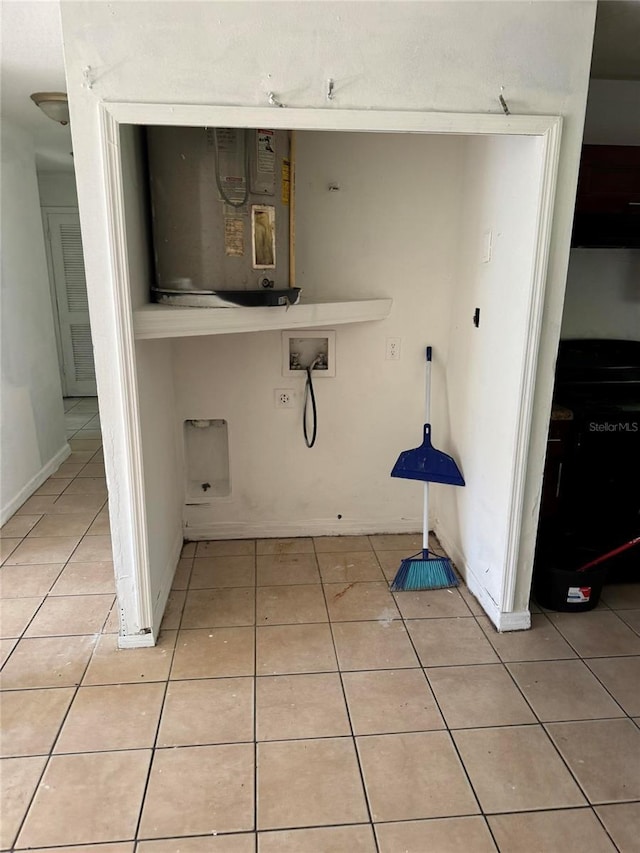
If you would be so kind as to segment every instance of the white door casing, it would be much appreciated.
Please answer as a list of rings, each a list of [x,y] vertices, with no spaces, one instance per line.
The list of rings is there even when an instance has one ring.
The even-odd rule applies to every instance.
[[[500,586],[500,607],[489,615],[500,630],[524,627],[519,617],[510,625],[514,601],[533,399],[559,153],[562,118],[555,116],[528,116],[364,110],[274,109],[255,107],[220,107],[197,105],[101,102],[98,106],[110,268],[109,288],[115,315],[115,325],[104,338],[104,346],[109,337],[110,384],[114,394],[105,407],[108,428],[121,432],[119,443],[126,450],[121,459],[107,457],[107,466],[119,483],[120,510],[124,523],[122,539],[115,533],[114,556],[124,630],[119,639],[120,646],[153,645],[158,634],[161,610],[151,599],[141,433],[139,420],[135,349],[124,210],[123,178],[119,147],[119,124],[143,125],[147,124],[240,127],[269,127],[286,129],[483,135],[487,134],[536,136],[542,139],[542,173],[537,206],[535,250],[526,302],[528,337],[524,354],[519,391],[520,428],[516,440],[513,469],[510,473],[512,510],[506,532],[508,557]]]

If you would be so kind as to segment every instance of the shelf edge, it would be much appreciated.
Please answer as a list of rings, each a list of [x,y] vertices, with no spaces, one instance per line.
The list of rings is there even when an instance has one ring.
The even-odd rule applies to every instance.
[[[382,320],[389,316],[394,301],[389,298],[338,302],[316,303],[288,307],[226,308],[183,308],[149,305],[133,312],[134,336],[138,340],[214,335],[315,327]]]

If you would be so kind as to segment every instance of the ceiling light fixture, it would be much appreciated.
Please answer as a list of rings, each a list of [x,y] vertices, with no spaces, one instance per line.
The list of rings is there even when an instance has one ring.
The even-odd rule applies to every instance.
[[[50,118],[64,126],[69,123],[69,114],[67,94],[58,92],[36,92],[30,96],[36,105]]]

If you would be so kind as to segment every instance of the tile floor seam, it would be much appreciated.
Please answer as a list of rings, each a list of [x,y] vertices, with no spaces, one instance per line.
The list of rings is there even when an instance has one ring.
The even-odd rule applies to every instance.
[[[634,725],[638,725],[637,719],[627,712],[616,699],[614,694],[606,686],[588,664],[588,660],[600,660],[604,658],[629,659],[637,655],[614,654],[591,655],[587,660],[580,655],[575,645],[567,639],[560,628],[556,626],[552,618],[545,611],[538,615],[545,616],[545,622],[552,626],[557,633],[567,645],[567,647],[575,652],[575,658],[554,658],[550,660],[536,657],[528,658],[523,655],[507,662],[493,644],[480,619],[484,618],[484,614],[477,614],[472,611],[467,600],[463,598],[465,606],[469,609],[470,616],[474,617],[483,635],[494,650],[498,660],[494,662],[488,662],[481,664],[472,664],[476,666],[495,666],[497,662],[509,673],[509,677],[519,694],[523,698],[526,705],[532,712],[537,722],[518,724],[511,724],[496,726],[467,726],[459,728],[452,728],[448,724],[435,695],[433,695],[433,700],[442,718],[445,727],[442,731],[447,731],[449,738],[453,743],[461,765],[465,773],[470,788],[477,800],[476,792],[467,772],[466,766],[459,753],[452,734],[453,731],[480,730],[488,728],[507,729],[518,725],[522,728],[534,728],[538,726],[544,730],[547,739],[551,741],[555,749],[555,744],[546,727],[556,722],[584,723],[595,722],[606,722],[617,721],[621,719],[630,719]],[[533,704],[529,701],[506,664],[516,663],[570,661],[579,660],[586,666],[597,682],[604,690],[607,696],[615,703],[615,707],[620,708],[622,717],[603,717],[577,721],[573,720],[563,721],[548,720],[543,723],[539,716],[533,708]],[[332,639],[333,649],[336,660],[337,670],[340,680],[343,698],[348,716],[351,735],[335,736],[333,738],[351,738],[356,754],[360,776],[361,784],[363,788],[369,816],[369,821],[368,825],[373,827],[374,841],[377,847],[379,843],[375,828],[376,824],[412,822],[410,819],[398,821],[377,821],[374,825],[369,806],[369,793],[364,780],[364,776],[357,747],[357,741],[354,733],[350,710],[346,695],[343,673],[371,672],[375,673],[387,671],[393,671],[394,667],[389,667],[385,670],[369,669],[346,670],[342,668],[337,658],[337,650],[334,633],[335,627],[339,625],[354,624],[358,625],[368,622],[376,623],[376,620],[354,618],[347,620],[332,619],[328,612],[328,622],[306,622],[297,624],[328,624]],[[168,686],[171,680],[171,671],[177,648],[177,638],[180,631],[199,630],[182,628],[185,608],[183,603],[180,613],[176,635],[176,643],[171,651],[171,663],[166,678],[151,683],[164,683],[164,689],[163,698],[158,717],[154,745],[151,749],[151,754],[145,787],[141,801],[135,838],[137,838],[138,832],[147,794],[147,789],[156,752],[170,747],[161,747],[157,746],[159,731],[166,702]],[[44,776],[49,766],[55,744],[59,739],[63,727],[72,707],[88,668],[95,655],[95,644],[85,666],[84,671],[74,689],[74,695],[59,726],[51,750],[48,754],[38,753],[37,757],[47,756],[47,758],[35,790],[32,795],[17,832],[16,839],[18,838],[32,809],[34,799]],[[258,743],[257,734],[257,692],[258,678],[271,678],[271,674],[259,675],[257,671],[257,593],[254,599],[254,618],[253,622],[254,646],[253,701],[253,727],[254,761]],[[6,659],[5,664],[11,659],[21,642],[25,639],[24,635],[39,612],[43,604],[48,598],[55,584],[75,553],[77,549],[89,534],[88,529],[81,535],[78,544],[66,562],[62,566],[54,581],[50,585],[48,591],[44,594],[42,602],[25,627],[20,637],[10,639],[14,644]],[[407,622],[432,622],[453,617],[442,616],[414,617],[409,620],[400,613],[400,617],[392,620],[394,622],[402,622],[405,633],[415,653],[416,647],[408,631]],[[416,669],[420,669],[432,694],[434,694],[428,675],[427,668],[439,669],[447,666],[452,667],[464,667],[470,665],[465,663],[457,664],[440,664],[425,666],[421,664],[420,657],[416,658],[416,666],[402,669],[405,671],[412,671]],[[251,833],[253,835],[254,845],[257,849],[259,836],[264,833],[257,831],[257,763],[254,768],[254,827]],[[325,582],[319,570],[318,554],[316,550],[316,542],[314,537],[310,537],[313,544],[313,551],[319,576],[316,582],[321,584],[326,607],[326,587],[333,583],[338,585],[343,582],[329,581]],[[190,560],[187,579],[185,583],[185,590],[179,590],[185,592],[185,602],[188,591],[198,592],[199,589],[190,587],[194,567],[195,551]],[[619,622],[631,629],[632,633],[638,635],[639,632],[625,621],[617,610],[606,605],[599,609],[604,612],[614,612]],[[547,809],[543,811],[554,811],[563,812],[573,808],[588,809],[593,813],[594,807],[585,795],[586,804],[578,807],[564,807]],[[383,574],[380,555],[376,550],[372,538],[368,535],[369,549],[373,554],[376,562]],[[7,692],[17,693],[21,690],[33,691],[43,689],[59,689],[53,686],[43,688],[34,687],[10,688]],[[563,758],[561,753],[556,749],[562,763],[567,767],[570,776],[580,791],[584,794],[581,786]],[[480,813],[495,845],[499,848],[487,819],[487,815],[480,806]],[[373,733],[358,736],[364,739],[373,736],[392,736],[397,733],[385,732],[377,735]],[[71,593],[65,596],[71,598],[84,595],[101,595],[105,593]],[[81,469],[71,478],[71,482],[80,476],[86,465],[91,464],[91,460],[83,463]],[[91,523],[95,523],[96,518],[104,509],[107,504],[107,498],[96,512]],[[363,583],[383,583],[379,580],[373,580],[353,581],[354,586]],[[176,682],[185,681],[205,681],[206,677],[184,679],[175,679]],[[96,636],[84,634],[64,634],[58,635],[61,639],[67,636],[71,637],[86,636]],[[111,609],[102,625],[100,636],[105,629],[111,614]],[[66,486],[64,491],[59,495],[54,496],[53,506],[64,495],[68,486]],[[83,427],[71,434],[82,440]],[[596,805],[618,805],[618,800],[602,802]],[[254,540],[254,564],[257,564],[257,540]],[[596,811],[598,822],[605,830],[607,837],[611,837]],[[38,522],[49,513],[30,513],[38,518]],[[233,832],[229,833],[219,833],[223,835],[245,835],[250,833],[244,832]],[[307,739],[305,738],[284,738],[281,742],[288,742]],[[257,570],[254,570],[255,582],[253,587],[256,592],[259,587],[257,581]],[[89,844],[90,849],[99,850],[103,844]],[[93,451],[92,458],[103,453],[99,447]],[[331,824],[331,826],[348,826],[355,825],[353,821],[345,824]],[[89,412],[89,418],[85,424],[85,428],[95,417]],[[322,551],[323,555],[341,553],[338,551]],[[217,676],[214,678],[224,680],[235,676]],[[323,740],[329,736],[315,736],[313,740]],[[250,743],[250,741],[231,741],[230,744],[245,743]],[[25,535],[19,538],[21,543],[27,538],[29,530]],[[299,584],[277,585],[278,586],[299,586]],[[464,616],[458,616],[453,618],[469,618],[469,614]],[[71,755],[79,753],[60,753],[60,755]],[[322,824],[317,828],[327,828],[328,825]],[[109,752],[119,752],[128,750],[109,750]],[[488,812],[492,815],[497,814],[502,814],[502,812]],[[202,589],[217,589],[217,587],[205,587]],[[524,809],[522,813],[526,814],[532,811]],[[34,596],[19,596],[16,598],[26,598]],[[435,818],[426,818],[423,820],[439,820]],[[624,803],[639,802],[635,799]],[[272,627],[277,627],[280,623],[274,623]],[[414,733],[421,733],[424,731],[419,729]],[[194,835],[185,837],[207,837]],[[296,826],[290,829],[295,830],[301,828]],[[139,840],[134,843],[138,849]],[[25,570],[29,568],[29,564],[25,564]],[[397,596],[393,597],[397,606]],[[318,670],[319,673],[325,673],[325,670]],[[281,623],[286,626],[292,623]],[[122,682],[114,681],[116,685]],[[190,746],[185,743],[184,748]],[[272,584],[262,586],[272,586]],[[140,746],[140,750],[145,749]],[[279,829],[273,831],[283,831]]]
[[[420,663],[425,677],[430,689],[439,712],[442,718],[449,741],[456,755],[458,761],[462,769],[470,790],[474,798],[480,815],[484,815],[484,811],[481,804],[479,796],[473,784],[467,768],[463,760],[452,732],[436,694],[432,687],[427,673],[419,655],[417,648],[406,624],[406,621],[403,617],[403,622],[408,637],[417,658]]]
[[[149,765],[147,769],[146,777],[142,792],[137,819],[132,839],[134,843],[134,848],[138,846],[137,842],[151,777],[155,763],[155,759],[158,748],[157,743],[162,722],[171,673],[177,647],[179,632],[183,614],[181,614],[178,628],[176,631],[175,641],[171,649],[171,652],[166,679],[154,683],[164,683],[164,688],[157,721],[154,739],[152,744]]]
[[[540,718],[533,705],[529,700],[513,674],[509,668],[508,664],[503,662],[503,666],[512,682],[533,714],[539,724],[543,724]],[[508,662],[511,663],[528,663],[529,661],[525,662]],[[549,662],[553,663],[554,661]]]
[[[2,639],[16,640],[16,645],[14,649],[18,646],[19,642],[25,639],[32,639],[25,637],[25,634],[31,624],[36,617],[47,599],[47,595],[44,595],[40,604],[29,619],[27,623],[17,637],[3,637]],[[41,596],[29,596],[28,598],[38,598]]]
[[[366,783],[360,754],[357,746],[357,742],[354,730],[351,711],[348,700],[344,684],[343,673],[340,664],[333,628],[333,624],[330,618],[327,596],[324,584],[321,584],[325,606],[329,619],[329,627],[334,655],[336,659],[338,678],[339,678],[343,701],[345,706],[350,732],[351,745],[355,755],[361,785],[368,816],[368,822],[372,829],[376,853],[380,853],[378,839],[374,829],[372,809],[369,793]],[[319,571],[319,563],[314,542],[314,551]]]
[[[548,742],[550,742],[553,748],[568,772],[584,798],[586,802],[586,804],[592,807],[594,805],[589,798],[585,789],[578,779],[576,775],[569,764],[569,760],[565,759],[560,750],[551,736],[547,729],[546,724],[540,722],[540,726],[544,732]]]
[[[559,723],[572,722],[569,720],[542,720],[518,683],[515,677],[509,668],[507,663],[505,667],[515,685],[518,689],[541,725],[545,723]],[[624,715],[628,716],[620,704],[615,698],[600,681],[595,673],[588,667],[584,658],[579,657],[564,659],[566,661],[579,661],[586,666],[588,670],[606,691],[609,697],[618,707]],[[556,658],[551,661],[509,661],[509,663],[559,663],[564,662],[562,658]],[[620,717],[587,717],[586,720],[616,719],[620,719]]]
[[[538,721],[539,726],[542,728],[548,741],[550,742],[562,763],[565,767],[581,793],[584,797],[588,806],[593,808],[593,806],[583,787],[579,782],[568,763],[564,758],[547,730],[544,722],[540,719],[532,706],[530,706],[533,713]],[[575,652],[578,658],[572,658],[567,660],[583,660],[577,651],[561,633],[556,627],[551,620],[547,616],[547,620]],[[501,661],[504,667],[511,676],[511,674],[506,664],[511,663],[523,662],[524,663],[535,662],[530,660],[522,661],[512,661],[504,662],[501,657]],[[496,651],[499,656],[499,652],[496,649]],[[611,719],[620,719],[619,717]],[[576,721],[567,721],[571,723]],[[526,696],[524,696],[526,702]]]
[[[584,808],[588,809],[595,818],[600,825],[611,842],[614,849],[619,853],[623,853],[613,839],[597,812],[593,805],[589,804],[585,807],[577,807],[585,809]],[[547,809],[544,811],[562,811],[562,809]],[[498,849],[500,853],[499,847]]]
[[[257,833],[258,825],[258,744],[257,729],[258,723],[257,716],[258,712],[257,703],[257,675],[258,667],[257,654],[258,656],[257,647],[258,640],[257,633],[257,562],[257,540],[254,541],[254,555],[253,559],[254,575],[254,620],[253,643],[253,677],[252,681],[253,695],[253,759],[254,763],[253,782],[253,807],[254,811],[253,824],[253,830],[255,834],[254,845],[256,853],[258,850],[258,837]]]
[[[92,652],[88,657],[84,668],[78,678],[78,682],[75,686],[73,696],[61,720],[56,734],[53,740],[41,773],[39,777],[21,821],[13,843],[12,848],[16,845],[21,834],[25,826],[38,792],[53,758],[55,746],[60,736],[64,724],[77,695],[83,679],[89,666],[97,641],[93,645]]]
[[[547,620],[556,630],[562,637],[567,644],[571,647],[578,657],[580,659],[584,659],[576,647],[554,622],[548,614],[553,611],[547,611],[544,615],[546,616]],[[590,658],[609,657],[630,657],[634,655],[630,655],[618,654],[620,655],[602,654],[604,655],[590,655]],[[617,611],[609,609],[610,613],[614,614],[620,623],[627,628],[630,628],[619,615]],[[598,608],[586,612],[593,613],[598,613]],[[560,612],[559,615],[565,615],[564,612]],[[567,615],[580,615],[576,613],[576,614],[565,614]],[[635,632],[631,629],[634,634]]]
[[[517,634],[527,632],[499,632],[486,614],[474,614],[474,617],[484,635],[492,646],[501,663],[505,665],[511,663],[540,662],[560,660],[572,660],[581,659],[577,651],[564,637],[551,620],[546,617],[546,614],[534,614],[544,616],[547,622],[574,653],[575,657],[545,658],[519,658],[512,660],[506,660],[501,656],[500,652],[491,641],[490,637],[485,630],[480,620],[485,619],[490,623],[489,627],[491,632],[503,636],[507,636],[511,633]]]
[[[164,680],[164,687],[162,699],[160,704],[158,718],[155,735],[151,749],[151,756],[141,799],[137,822],[133,835],[134,849],[138,847],[138,837],[151,776],[155,761],[156,752],[161,748],[157,746],[163,719],[168,690],[171,680],[171,673],[176,652],[184,614],[184,603],[178,621],[175,640],[171,653],[171,658],[167,671],[167,676]],[[163,683],[163,679],[157,682],[145,682],[148,683]],[[193,559],[192,561],[191,571],[193,567]],[[185,594],[185,604],[186,602],[186,592]],[[170,588],[169,596],[172,590]]]
[[[599,658],[588,657],[590,658],[581,658],[582,661],[588,669],[589,671],[611,698],[618,706],[626,717],[635,722],[634,715],[626,711],[626,710],[616,698],[615,696],[603,681],[602,681],[597,672],[592,669],[589,665],[589,660],[598,660],[602,658]],[[632,660],[636,657],[640,657],[640,656],[616,656],[624,659]],[[607,658],[615,656],[608,655]],[[565,722],[563,721],[554,721],[557,722]]]

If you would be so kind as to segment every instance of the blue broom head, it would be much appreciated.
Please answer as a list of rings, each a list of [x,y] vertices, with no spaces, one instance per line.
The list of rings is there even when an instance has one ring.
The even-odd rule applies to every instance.
[[[459,586],[459,580],[449,559],[445,557],[431,556],[428,551],[424,551],[402,561],[400,567],[390,587],[391,591],[410,591],[449,588]]]
[[[431,428],[430,424],[425,424],[423,443],[420,447],[402,452],[398,458],[391,472],[392,477],[461,486],[465,485],[464,479],[454,459],[445,453],[432,447],[430,436]]]

